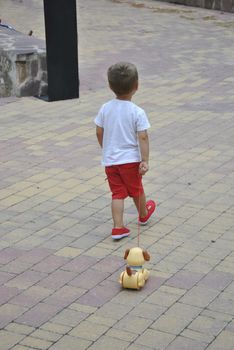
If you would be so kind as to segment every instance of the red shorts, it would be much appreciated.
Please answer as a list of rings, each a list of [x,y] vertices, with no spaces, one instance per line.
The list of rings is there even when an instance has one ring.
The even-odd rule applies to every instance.
[[[109,166],[105,167],[105,170],[107,177],[110,189],[112,193],[112,199],[124,199],[129,196],[130,197],[137,197],[144,192],[142,184],[142,177],[139,173],[139,161],[134,163],[128,163],[126,164]]]

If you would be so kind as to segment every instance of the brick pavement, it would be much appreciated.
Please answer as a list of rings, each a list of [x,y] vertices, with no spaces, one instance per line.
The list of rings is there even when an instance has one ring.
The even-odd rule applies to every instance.
[[[233,350],[234,338],[234,294],[233,185],[234,153],[233,149],[234,81],[233,47],[234,15],[180,6],[163,4],[155,1],[107,0],[79,0],[81,92],[80,100],[47,103],[34,98],[1,100],[0,133],[1,141],[0,200],[0,338],[1,350],[45,350],[119,349],[140,350],[144,349],[167,350]],[[110,196],[100,163],[100,152],[95,137],[93,119],[100,105],[112,96],[106,86],[105,71],[110,64],[121,59],[135,62],[140,70],[140,89],[133,100],[147,110],[152,126],[150,133],[151,147],[151,168],[144,180],[146,192],[158,201],[157,215],[141,231],[141,245],[151,253],[151,261],[147,264],[152,276],[141,291],[121,290],[117,278],[124,267],[123,255],[125,248],[136,245],[137,237],[136,212],[130,200],[126,202],[126,222],[131,229],[131,237],[119,242],[113,242],[110,236],[111,225]],[[38,12],[33,30],[43,33]],[[17,15],[12,24],[17,27]]]

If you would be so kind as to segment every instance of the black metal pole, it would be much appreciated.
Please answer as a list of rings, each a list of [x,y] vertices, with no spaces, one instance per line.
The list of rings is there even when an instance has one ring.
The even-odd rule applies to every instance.
[[[48,100],[51,101],[65,100],[79,97],[79,83],[78,60],[77,26],[76,4],[76,0],[44,0],[44,9],[45,23],[46,41],[47,61],[48,83]]]

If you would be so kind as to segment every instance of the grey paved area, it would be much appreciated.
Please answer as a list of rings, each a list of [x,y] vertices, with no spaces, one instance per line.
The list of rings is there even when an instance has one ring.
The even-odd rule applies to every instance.
[[[80,0],[78,5],[81,82],[81,99],[50,104],[34,98],[9,99],[1,103],[0,116],[1,159],[0,182],[0,305],[0,350],[30,350],[34,349],[69,350],[95,349],[132,350],[152,349],[159,350],[233,350],[234,338],[234,176],[234,60],[234,16],[229,14],[165,4],[154,1],[136,1]],[[107,89],[105,71],[110,64],[121,59],[135,62],[139,69],[141,87],[133,100],[147,110],[152,126],[150,133],[151,149],[150,171],[144,178],[146,193],[158,202],[157,214],[141,232],[140,244],[151,253],[151,261],[146,265],[152,274],[141,291],[122,290],[118,283],[119,274],[124,268],[123,254],[127,247],[135,246],[137,242],[137,215],[131,201],[127,199],[125,220],[131,231],[131,237],[116,243],[110,237],[111,225],[110,196],[100,162],[100,152],[95,137],[93,119],[101,104],[113,95]],[[15,27],[23,20],[12,10],[20,4],[15,1],[9,1],[13,8],[4,7],[5,17],[10,14]],[[35,28],[30,28],[42,35],[40,5],[34,19]]]

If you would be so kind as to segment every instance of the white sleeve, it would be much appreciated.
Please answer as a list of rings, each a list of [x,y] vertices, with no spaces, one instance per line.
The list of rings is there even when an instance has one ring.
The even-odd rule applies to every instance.
[[[136,126],[137,124],[137,132],[147,130],[149,127],[150,129],[150,124],[147,117],[146,113],[141,109],[137,115]]]

